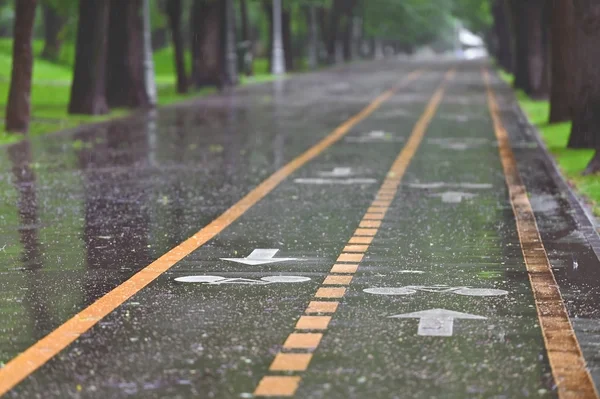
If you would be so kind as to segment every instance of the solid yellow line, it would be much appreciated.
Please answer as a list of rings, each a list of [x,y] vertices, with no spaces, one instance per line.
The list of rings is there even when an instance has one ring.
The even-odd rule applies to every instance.
[[[205,227],[140,271],[123,283],[74,316],[55,330],[13,359],[0,369],[0,397],[7,392],[65,348],[102,319],[189,254],[203,245],[230,225],[293,173],[346,135],[350,129],[367,117],[403,87],[420,76],[423,72],[418,70],[409,74],[395,86],[378,96],[367,106],[357,114],[353,116],[318,143],[291,161],[265,180],[234,205]]]
[[[423,114],[415,126],[407,144],[402,150],[394,162],[388,174],[396,177],[392,192],[396,194],[399,184],[410,161],[414,156],[427,128],[436,112],[444,93],[447,82],[454,77],[455,71],[451,70],[446,75],[442,83],[432,97]],[[276,385],[269,386],[269,382],[278,377],[266,375],[262,378],[254,392],[254,396],[294,396],[301,379],[286,382]],[[343,298],[346,292],[346,288],[333,288],[320,286],[314,296],[318,298]],[[353,276],[338,276],[328,275],[322,285],[350,285]],[[291,346],[289,342],[299,340],[298,336],[303,334],[291,333],[282,347],[287,348],[308,348],[316,350],[322,338],[322,334],[318,337],[318,342],[313,342],[311,346]],[[361,262],[363,254],[355,254],[341,253],[336,262]],[[358,228],[354,236],[364,235],[375,236],[378,230],[377,228],[371,229]],[[344,266],[352,266],[352,274],[356,271],[358,265],[351,265],[335,264],[332,270],[341,268],[345,272]],[[328,312],[334,314],[338,305],[336,301],[335,308]],[[379,202],[376,198],[370,206],[375,206]],[[292,372],[296,370],[290,369],[286,371]],[[364,219],[360,225],[364,226]],[[376,226],[379,227],[379,221]]]
[[[598,394],[595,385],[587,367],[556,281],[539,232],[534,213],[518,170],[517,164],[510,143],[509,137],[500,117],[497,100],[490,83],[489,72],[484,68],[483,73],[486,86],[489,110],[492,117],[495,132],[499,145],[499,151],[511,202],[516,221],[517,229],[525,262],[527,268],[546,349],[553,376],[558,389],[558,398],[598,399]]]

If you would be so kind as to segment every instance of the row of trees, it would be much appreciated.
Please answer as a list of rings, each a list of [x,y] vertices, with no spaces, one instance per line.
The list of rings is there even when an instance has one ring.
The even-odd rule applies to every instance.
[[[412,52],[419,45],[435,42],[442,48],[450,46],[456,16],[464,16],[476,26],[484,27],[490,17],[486,0],[190,0],[13,0],[15,13],[14,26],[13,66],[6,120],[6,131],[27,132],[29,123],[31,82],[33,58],[32,45],[36,7],[42,7],[45,44],[41,56],[51,60],[57,58],[64,37],[61,33],[68,21],[76,21],[74,67],[69,112],[75,114],[104,114],[114,107],[148,107],[157,103],[152,60],[153,43],[170,41],[174,55],[177,89],[180,93],[207,86],[228,87],[239,83],[238,70],[251,76],[253,54],[260,31],[265,30],[267,38],[264,42],[269,60],[269,69],[276,74],[295,69],[300,58],[306,56],[309,67],[351,60],[359,55],[381,57],[384,45],[396,52]],[[153,14],[156,10],[164,16],[166,27],[155,28]],[[258,21],[251,17],[260,13],[264,17]],[[247,49],[243,57],[239,57],[241,46]],[[4,4],[11,0],[0,0]]]
[[[600,171],[600,109],[600,69],[596,61],[600,61],[600,0],[495,0],[493,4],[494,28],[493,52],[500,65],[505,69],[514,73],[514,86],[534,98],[546,98],[550,100],[549,124],[572,121],[572,125],[568,147],[593,149],[597,151],[584,173],[588,174]]]

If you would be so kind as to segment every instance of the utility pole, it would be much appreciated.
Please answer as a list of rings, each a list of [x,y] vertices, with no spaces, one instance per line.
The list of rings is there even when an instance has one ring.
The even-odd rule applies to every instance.
[[[273,43],[272,66],[272,74],[277,75],[281,75],[285,74],[285,60],[282,33],[282,4],[281,0],[273,0]]]

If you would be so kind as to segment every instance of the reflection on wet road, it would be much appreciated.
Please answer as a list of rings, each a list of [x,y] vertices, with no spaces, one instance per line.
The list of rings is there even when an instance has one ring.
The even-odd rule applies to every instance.
[[[600,265],[595,249],[597,240],[551,169],[537,141],[524,127],[509,93],[496,77],[489,75],[490,97],[479,64],[387,62],[357,65],[242,89],[149,114],[5,147],[6,156],[0,158],[0,249],[0,392],[9,397],[209,397],[220,398],[282,396],[303,398],[490,397],[597,397],[593,382],[600,383],[598,340],[600,333]],[[513,174],[520,175],[529,196],[516,197]],[[515,167],[505,164],[507,150],[515,153]],[[510,147],[495,134],[505,127]],[[538,256],[547,250],[549,263]]]

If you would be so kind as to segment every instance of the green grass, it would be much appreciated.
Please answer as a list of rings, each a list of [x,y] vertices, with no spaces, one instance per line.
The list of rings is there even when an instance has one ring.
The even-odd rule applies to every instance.
[[[29,134],[35,136],[75,127],[84,124],[102,121],[126,115],[131,111],[124,109],[114,109],[107,115],[98,116],[68,115],[67,110],[70,93],[74,52],[73,45],[64,44],[58,62],[49,62],[36,56],[34,64],[31,100],[32,108],[32,114]],[[214,93],[216,89],[205,89],[182,95],[178,94],[175,89],[176,77],[173,56],[173,49],[169,47],[155,52],[153,57],[155,70],[159,105],[167,105],[195,97]],[[0,118],[4,119],[7,102],[12,64],[12,39],[0,39]],[[241,77],[241,84],[248,84],[264,82],[272,80],[273,76],[268,73],[268,60],[258,58],[255,62],[255,76],[249,78]],[[0,145],[17,142],[24,137],[20,135],[5,133],[3,126],[0,130]],[[40,54],[43,46],[43,41],[35,40],[33,44],[34,55]],[[190,53],[186,52],[186,65],[190,65]]]
[[[571,128],[571,123],[548,124],[550,108],[548,101],[534,100],[521,91],[517,91],[516,95],[520,105],[528,117],[531,123],[537,127],[541,134],[542,138],[551,154],[555,157],[561,171],[580,194],[584,196],[589,202],[595,215],[600,216],[600,175],[583,176],[582,173],[594,154],[594,150],[566,148]],[[499,73],[502,79],[511,84],[514,77],[501,70]]]

